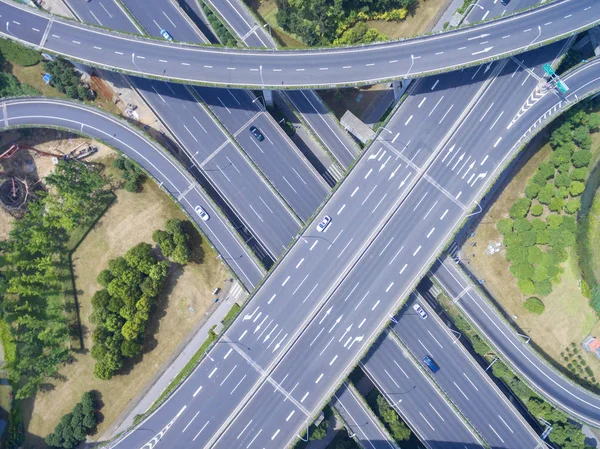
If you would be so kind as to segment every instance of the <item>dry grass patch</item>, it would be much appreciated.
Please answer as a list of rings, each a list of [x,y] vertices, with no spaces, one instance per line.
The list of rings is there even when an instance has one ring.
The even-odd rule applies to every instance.
[[[414,14],[408,15],[405,20],[396,22],[379,20],[367,21],[368,26],[376,29],[390,39],[396,39],[412,37],[430,31],[447,6],[449,0],[420,0]]]
[[[537,152],[534,144],[522,157],[524,161],[531,154],[531,158],[507,177],[511,180],[482,219],[475,232],[475,237],[467,241],[463,248],[464,257],[471,260],[468,268],[474,272],[478,278],[485,279],[485,286],[501,306],[547,355],[560,365],[567,367],[559,354],[574,341],[578,346],[585,335],[600,331],[600,327],[595,313],[579,290],[578,281],[579,274],[576,265],[574,247],[569,254],[569,260],[562,264],[564,271],[559,285],[553,285],[553,291],[550,295],[540,298],[546,307],[543,315],[536,315],[525,310],[522,304],[529,295],[523,295],[517,286],[516,281],[509,269],[509,264],[505,259],[503,250],[491,256],[484,254],[489,242],[502,242],[503,238],[496,228],[496,223],[500,218],[508,217],[508,211],[516,199],[523,194],[528,179],[533,175],[539,164],[547,158],[551,151],[549,144],[545,144]],[[598,379],[600,376],[600,361],[586,352],[584,357]],[[544,137],[540,137],[540,141],[548,141]],[[470,246],[474,242],[478,243],[476,247]]]
[[[109,260],[121,255],[139,242],[152,242],[151,237],[153,230],[163,227],[168,218],[186,218],[175,203],[151,181],[146,181],[141,194],[130,193],[121,189],[116,191],[116,200],[78,248],[73,257],[86,351],[74,354],[74,362],[60,370],[61,380],[53,380],[46,390],[37,394],[34,400],[26,401],[23,408],[27,433],[26,448],[43,448],[42,438],[52,431],[61,416],[71,410],[84,391],[98,390],[102,405],[102,417],[96,436],[100,435],[108,428],[166,360],[208,309],[212,303],[212,291],[229,277],[228,271],[216,258],[216,254],[204,239],[201,246],[204,256],[202,265],[192,264],[182,269],[174,269],[169,278],[165,294],[161,297],[149,322],[144,355],[123,375],[119,375],[108,381],[102,381],[93,377],[94,361],[89,352],[93,327],[89,320],[92,309],[90,301],[92,294],[101,287],[96,281],[97,274],[107,266]],[[111,158],[103,160],[109,173],[113,171]]]

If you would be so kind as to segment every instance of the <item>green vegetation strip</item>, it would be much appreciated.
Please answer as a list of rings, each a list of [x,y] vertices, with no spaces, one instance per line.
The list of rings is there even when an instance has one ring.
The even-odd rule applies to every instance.
[[[502,381],[535,419],[543,418],[553,426],[553,430],[548,437],[549,441],[559,446],[563,449],[593,449],[584,443],[585,437],[579,426],[570,421],[566,414],[554,407],[537,394],[510,369],[503,361],[498,358],[488,343],[477,331],[458,309],[450,298],[442,292],[437,298],[437,302],[441,305],[456,327],[467,339],[476,353],[489,363],[493,363],[491,370],[494,376]]]
[[[151,413],[192,373],[196,366],[206,353],[212,344],[217,340],[218,336],[214,331],[215,326],[209,330],[207,338],[198,350],[179,373],[165,389],[147,412],[143,415],[138,415],[134,420],[134,424],[139,423],[143,418]]]

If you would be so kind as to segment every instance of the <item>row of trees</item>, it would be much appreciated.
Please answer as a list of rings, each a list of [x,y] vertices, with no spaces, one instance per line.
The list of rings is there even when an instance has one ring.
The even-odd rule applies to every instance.
[[[375,407],[375,413],[382,421],[395,441],[399,443],[410,440],[411,432],[407,425],[402,421],[396,411],[392,408],[384,397],[377,392],[377,395]]]
[[[74,449],[80,443],[85,440],[87,435],[91,434],[95,430],[97,423],[97,404],[93,390],[83,394],[81,401],[75,405],[72,411],[62,417],[52,433],[48,435],[45,439],[46,444],[52,448]]]
[[[146,326],[153,306],[164,285],[167,275],[168,261],[160,260],[154,255],[150,244],[142,242],[127,251],[124,256],[109,261],[109,268],[101,271],[97,280],[105,288],[96,292],[91,299],[93,311],[90,321],[97,325],[92,335],[93,344],[91,353],[96,362],[93,375],[101,379],[109,379],[121,369],[125,358],[132,358],[141,354]]]
[[[88,225],[96,210],[104,204],[103,197],[107,192],[107,181],[102,175],[80,163],[59,161],[54,173],[45,179],[49,191],[37,191],[38,199],[30,203],[27,212],[22,219],[16,220],[7,240],[1,243],[0,249],[5,281],[1,286],[3,295],[2,310],[4,319],[16,344],[16,357],[8,363],[11,382],[16,391],[15,396],[19,400],[33,394],[46,378],[55,374],[68,357],[69,351],[70,328],[66,318],[63,281],[70,275],[68,269],[68,243],[70,235],[75,228]]]
[[[99,379],[109,379],[121,369],[125,359],[136,357],[142,353],[146,326],[154,305],[164,286],[170,262],[158,256],[150,244],[142,242],[127,251],[124,256],[109,261],[109,267],[99,273],[97,280],[104,288],[96,292],[91,299],[93,311],[90,321],[97,325],[92,335],[93,345],[91,353],[96,362],[94,373]],[[166,222],[166,230],[158,230],[153,233],[153,240],[157,243],[163,257],[181,265],[188,263],[191,257],[191,241],[184,222],[178,219],[171,219]]]
[[[317,0],[313,1],[291,0],[275,0],[278,10],[276,17],[277,22],[284,30],[297,36],[305,43],[310,46],[325,45],[333,43],[346,44],[353,44],[361,42],[371,42],[384,38],[375,30],[369,30],[364,22],[369,19],[394,20],[402,20],[417,4],[417,0],[379,0],[375,2],[371,0]],[[361,23],[361,29],[367,30],[348,34],[349,30]]]
[[[585,436],[578,425],[572,423],[564,413],[552,406],[536,393],[507,367],[502,360],[498,360],[490,366],[493,375],[502,380],[528,410],[535,419],[543,418],[551,424],[553,428],[548,437],[550,442],[563,449],[592,449],[592,447],[585,444]],[[452,319],[458,330],[469,339],[475,352],[489,362],[489,355],[494,353],[493,350],[456,308],[450,299],[442,293],[437,299],[444,307]]]
[[[555,128],[550,137],[552,152],[547,161],[540,164],[535,173],[527,182],[524,196],[515,201],[509,211],[510,218],[500,219],[496,226],[504,236],[504,244],[507,248],[505,257],[511,264],[510,270],[517,280],[517,285],[524,294],[546,296],[552,292],[552,285],[560,282],[563,270],[559,265],[567,259],[566,249],[575,244],[577,227],[576,213],[581,209],[580,197],[585,189],[585,183],[589,174],[589,165],[592,159],[590,132],[600,129],[600,118],[598,114],[588,113],[583,106],[567,113],[560,125]]]

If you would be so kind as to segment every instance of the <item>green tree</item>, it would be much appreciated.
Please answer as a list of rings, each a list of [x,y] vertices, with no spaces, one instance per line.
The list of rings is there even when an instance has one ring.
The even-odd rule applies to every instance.
[[[552,291],[552,286],[549,280],[546,279],[539,282],[534,282],[535,289],[535,293],[540,296],[545,296],[549,295]]]
[[[390,406],[382,395],[378,395],[376,401],[378,412],[378,414],[386,424],[392,437],[398,442],[409,440],[411,434],[410,430],[403,421],[401,421],[395,410]]]
[[[515,201],[510,209],[509,214],[513,219],[521,218],[525,218],[528,212],[531,205],[531,200],[528,198],[520,198]]]
[[[585,126],[581,126],[574,129],[572,133],[572,137],[574,142],[577,146],[583,150],[591,150],[592,140],[589,132],[589,128]]]
[[[522,232],[529,231],[532,227],[530,221],[525,218],[519,218],[514,220],[514,228],[515,232]]]
[[[549,184],[547,184],[542,188],[538,194],[537,198],[540,203],[543,204],[548,205],[554,196],[555,194],[555,189],[553,185]]]
[[[535,204],[531,206],[530,211],[531,215],[535,217],[538,217],[542,215],[544,209],[542,205],[540,204]]]
[[[589,171],[587,167],[581,167],[583,168],[578,168],[574,169],[571,173],[571,176],[572,180],[577,181],[585,181],[587,178]]]
[[[522,293],[526,295],[535,293],[535,287],[533,283],[530,279],[519,279],[517,283],[518,288],[520,289]]]
[[[551,200],[549,205],[548,206],[550,210],[551,211],[560,213],[564,207],[564,203],[565,203],[563,199],[558,197],[556,197]]]
[[[581,202],[578,198],[574,200],[568,201],[565,204],[565,211],[569,214],[574,214],[580,210],[581,206]]]
[[[513,220],[509,218],[501,218],[497,223],[497,228],[500,233],[504,235],[505,235],[512,232],[513,230]]]
[[[555,176],[554,181],[555,186],[558,187],[570,187],[571,183],[571,178],[569,174],[567,173],[559,173],[559,174]]]
[[[533,199],[537,196],[542,187],[543,186],[537,183],[532,180],[530,180],[527,184],[525,191],[525,194],[527,198]]]
[[[591,161],[592,155],[590,151],[584,150],[581,150],[574,152],[571,159],[573,164],[575,168],[587,167]]]
[[[575,197],[581,195],[585,189],[585,184],[582,182],[578,181],[574,181],[571,185],[569,189],[569,192],[571,196]]]

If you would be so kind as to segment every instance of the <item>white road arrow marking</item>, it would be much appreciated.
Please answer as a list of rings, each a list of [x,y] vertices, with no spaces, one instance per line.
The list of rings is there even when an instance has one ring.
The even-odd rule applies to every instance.
[[[322,323],[331,312],[332,311],[332,307],[330,307],[326,312],[325,314],[319,322],[319,324],[323,324]]]
[[[443,163],[450,154],[451,154],[455,147],[455,143],[453,146],[448,149],[448,151],[442,160]]]
[[[263,343],[266,343],[270,338],[272,333],[277,329],[278,325],[276,324],[274,328],[266,335],[264,340]]]
[[[481,35],[469,38],[468,41],[474,40],[477,39],[481,39],[486,37],[490,35],[491,34],[481,34]]]
[[[389,180],[390,180],[394,177],[396,173],[402,166],[402,164],[399,164],[397,168],[391,173],[388,179]]]
[[[391,158],[391,156],[388,156],[388,158],[386,160],[381,166],[378,172],[381,172],[386,166],[386,165]]]
[[[346,330],[345,330],[343,334],[339,340],[340,343],[344,338],[349,331],[350,333],[351,327],[352,329],[352,324],[350,324]]]
[[[482,173],[478,174],[478,175],[472,183],[471,186],[472,188],[476,182],[480,179],[486,178],[487,172],[484,173]]]
[[[474,160],[469,166],[468,168],[463,175],[461,179],[465,179],[465,178],[471,169],[473,169],[473,168],[475,164]]]
[[[352,344],[359,342],[363,340],[364,336],[364,335],[356,337],[355,337],[351,344],[349,345],[348,350],[354,345]]]
[[[258,311],[259,307],[258,307],[250,314],[246,314],[243,319],[243,321],[249,320],[252,319],[252,318],[257,311]]]
[[[487,47],[484,49],[480,51],[472,53],[472,55],[476,55],[489,52],[493,47],[492,45],[491,47]]]
[[[279,342],[275,345],[273,351],[271,352],[275,352],[281,345],[282,341],[289,335],[286,333]]]
[[[329,333],[331,333],[333,330],[341,320],[343,316],[343,314],[336,319],[336,320],[328,332]]]
[[[463,152],[458,159],[454,165],[451,170],[454,171],[454,170],[457,166],[463,159],[465,155],[465,153]]]

